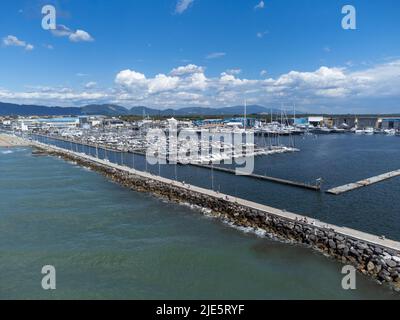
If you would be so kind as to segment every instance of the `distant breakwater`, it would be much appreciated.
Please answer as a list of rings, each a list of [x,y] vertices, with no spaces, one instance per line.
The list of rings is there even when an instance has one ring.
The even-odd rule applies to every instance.
[[[352,265],[361,273],[369,276],[381,283],[388,283],[395,291],[400,291],[400,251],[397,243],[393,242],[396,248],[375,242],[361,240],[363,233],[355,231],[344,232],[331,226],[324,227],[320,223],[316,224],[312,219],[304,217],[300,218],[286,218],[283,211],[276,209],[267,210],[260,206],[260,210],[249,205],[245,205],[246,201],[228,196],[197,191],[201,188],[184,186],[179,182],[166,182],[168,179],[160,179],[155,176],[151,177],[131,173],[112,164],[101,163],[73,152],[50,146],[46,146],[34,143],[42,152],[71,161],[100,173],[109,179],[123,186],[135,191],[149,193],[166,200],[177,203],[188,203],[208,210],[212,216],[239,227],[250,228],[257,230],[261,229],[278,240],[307,246],[343,263]]]

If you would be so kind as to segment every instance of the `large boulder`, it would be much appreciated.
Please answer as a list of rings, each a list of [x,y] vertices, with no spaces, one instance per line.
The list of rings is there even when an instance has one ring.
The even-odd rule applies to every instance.
[[[386,264],[391,268],[395,268],[397,265],[397,264],[394,260],[390,259],[385,259]]]
[[[374,271],[375,267],[374,263],[371,261],[369,263],[368,261],[367,268],[368,272],[370,272]]]

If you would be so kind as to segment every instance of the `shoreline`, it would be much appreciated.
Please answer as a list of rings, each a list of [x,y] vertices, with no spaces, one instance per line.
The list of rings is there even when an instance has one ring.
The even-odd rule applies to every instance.
[[[5,148],[19,147],[23,147],[30,146],[31,144],[25,140],[18,137],[13,136],[5,134],[1,134],[0,132],[0,147]]]
[[[355,230],[330,225],[317,220],[276,209],[241,199],[156,176],[143,172],[124,167],[85,155],[38,143],[32,143],[46,154],[63,158],[65,160],[73,161],[82,166],[88,168],[125,187],[138,192],[148,193],[167,201],[180,204],[185,203],[202,208],[202,215],[206,209],[211,216],[225,222],[231,223],[236,227],[251,228],[255,230],[263,230],[268,235],[282,241],[306,246],[340,262],[352,265],[361,273],[368,276],[382,284],[386,283],[396,291],[400,291],[400,243],[384,239]]]

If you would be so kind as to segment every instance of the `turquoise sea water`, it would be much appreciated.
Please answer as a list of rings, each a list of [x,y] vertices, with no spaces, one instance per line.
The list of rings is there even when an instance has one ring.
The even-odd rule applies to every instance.
[[[164,202],[151,196],[130,191],[110,182],[100,175],[54,157],[33,157],[29,148],[0,149],[0,298],[43,299],[90,299],[284,299],[355,299],[371,298],[386,299],[398,298],[398,294],[360,275],[357,276],[357,291],[344,291],[341,287],[342,265],[304,247],[289,245],[247,234],[207,217],[188,207]],[[45,265],[55,265],[57,272],[57,290],[49,292],[41,289],[41,268]]]

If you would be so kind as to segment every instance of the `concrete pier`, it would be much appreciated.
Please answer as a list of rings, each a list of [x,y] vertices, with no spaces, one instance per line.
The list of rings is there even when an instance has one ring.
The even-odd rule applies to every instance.
[[[326,191],[327,193],[335,195],[339,195],[348,192],[364,187],[365,187],[396,177],[400,176],[400,169],[395,171],[390,172],[370,178],[353,183],[348,184],[334,188],[331,189]]]
[[[313,185],[289,180],[273,177],[254,174],[245,174],[242,176],[246,177],[273,182],[291,186],[316,191],[320,191],[322,186],[318,185]],[[236,170],[225,168],[208,165],[195,164],[191,163],[190,165],[198,167],[205,168],[212,170],[228,173],[232,174],[236,174]]]
[[[46,151],[51,155],[60,156],[66,159],[75,161],[79,164],[90,168],[100,173],[119,184],[140,192],[147,192],[174,202],[184,202],[209,210],[214,217],[238,226],[260,230],[278,239],[308,246],[344,263],[353,265],[362,273],[370,276],[382,283],[389,283],[395,290],[400,291],[400,243],[392,240],[348,228],[325,223],[321,221],[239,198],[206,189],[157,176],[86,155],[39,143],[33,142],[34,145]]]

